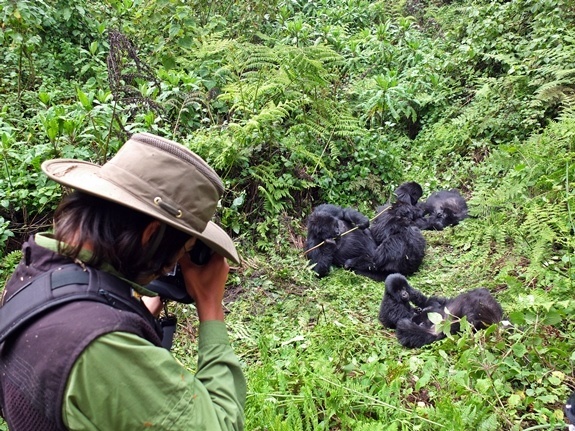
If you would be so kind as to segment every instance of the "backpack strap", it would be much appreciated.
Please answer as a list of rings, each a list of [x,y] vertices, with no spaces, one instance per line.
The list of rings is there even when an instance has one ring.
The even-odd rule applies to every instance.
[[[126,293],[131,291],[127,284],[113,275],[87,267],[86,270],[74,264],[70,264],[41,275],[32,280],[6,299],[4,304],[0,309],[0,345],[9,336],[30,320],[58,306],[72,301],[83,300],[90,300],[108,304],[116,308],[137,313],[149,322],[162,340],[162,330],[157,321],[141,303],[131,300]]]

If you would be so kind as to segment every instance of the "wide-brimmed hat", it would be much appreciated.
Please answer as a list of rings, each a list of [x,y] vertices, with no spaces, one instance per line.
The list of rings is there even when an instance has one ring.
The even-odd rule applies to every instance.
[[[136,133],[120,149],[115,156],[102,166],[87,162],[71,159],[58,159],[48,160],[42,163],[42,170],[53,180],[61,184],[120,204],[147,214],[160,221],[200,239],[217,253],[239,264],[241,262],[233,242],[224,230],[211,221],[224,188],[221,180],[215,171],[200,157],[182,145],[167,139],[148,133]]]

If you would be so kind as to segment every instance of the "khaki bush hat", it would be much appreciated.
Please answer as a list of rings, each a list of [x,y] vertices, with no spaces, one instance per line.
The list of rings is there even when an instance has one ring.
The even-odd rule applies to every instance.
[[[200,239],[217,253],[239,264],[240,259],[232,240],[221,228],[211,221],[224,190],[222,182],[216,172],[200,157],[185,147],[173,141],[148,133],[136,133],[120,149],[115,156],[102,166],[87,162],[71,159],[54,159],[43,162],[41,167],[48,177],[61,184],[120,204],[148,214],[158,220]]]

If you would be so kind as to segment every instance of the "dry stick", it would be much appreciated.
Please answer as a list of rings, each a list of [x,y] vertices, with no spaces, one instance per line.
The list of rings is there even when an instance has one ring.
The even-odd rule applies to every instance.
[[[325,240],[313,247],[303,252],[305,253],[302,254],[306,255],[310,252],[324,245],[328,240]],[[331,239],[334,240],[334,241],[358,229],[358,226],[356,226],[351,229],[343,233],[337,237]],[[389,205],[377,214],[371,219],[370,218],[370,222],[374,220],[378,217],[384,212],[388,210],[390,207]]]

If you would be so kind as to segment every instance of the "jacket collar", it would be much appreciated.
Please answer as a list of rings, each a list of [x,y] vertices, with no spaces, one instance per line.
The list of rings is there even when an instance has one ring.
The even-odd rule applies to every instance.
[[[139,284],[127,279],[111,265],[107,262],[104,262],[98,269],[104,271],[113,275],[127,283],[132,287],[133,292],[133,296],[156,296],[158,294],[146,288]],[[43,233],[37,233],[34,238],[37,245],[53,252],[54,253],[59,253],[59,247],[60,242],[56,240],[50,232],[45,232]],[[83,248],[74,262],[82,266],[92,257],[92,251]]]

